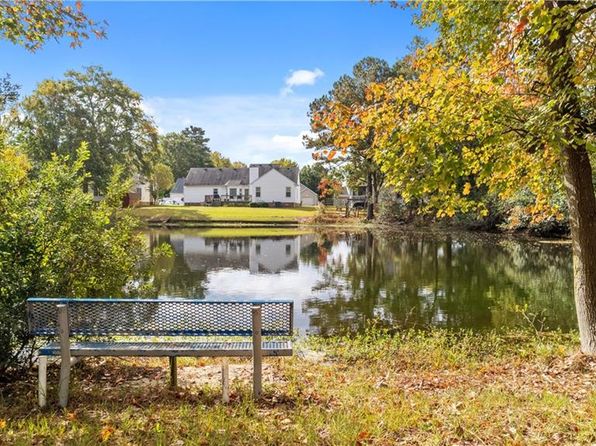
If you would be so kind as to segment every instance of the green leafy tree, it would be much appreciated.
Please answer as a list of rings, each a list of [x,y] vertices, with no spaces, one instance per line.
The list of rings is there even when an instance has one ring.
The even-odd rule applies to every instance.
[[[35,165],[50,160],[54,153],[74,157],[81,142],[87,142],[90,154],[85,163],[85,167],[96,187],[103,193],[116,163],[122,165],[127,172],[148,175],[154,162],[158,157],[157,130],[150,117],[146,115],[141,106],[141,95],[100,67],[92,66],[82,72],[68,71],[64,80],[43,80],[34,92],[21,102],[22,121],[19,126],[20,137]]]
[[[316,192],[319,185],[322,179],[327,176],[327,170],[324,165],[320,162],[312,164],[308,164],[302,167],[300,171],[300,179],[301,183],[310,189]]]
[[[488,112],[509,135],[515,135],[517,144],[510,144],[513,158],[505,151],[494,151],[494,162],[485,166],[495,176],[508,171],[507,164],[514,165],[518,176],[526,180],[539,195],[548,183],[549,172],[534,172],[525,165],[516,165],[517,161],[525,162],[529,156],[542,156],[544,160],[537,165],[553,165],[551,172],[563,176],[563,186],[567,196],[573,245],[575,297],[582,351],[596,356],[596,224],[596,199],[589,153],[594,153],[596,99],[594,85],[596,66],[594,62],[596,7],[594,2],[546,0],[538,2],[497,2],[478,4],[470,2],[447,4],[428,2],[422,4],[421,24],[437,24],[440,33],[439,44],[450,58],[465,62],[465,68],[471,65],[492,81],[503,84],[507,100],[493,106],[492,101],[486,104]],[[487,59],[492,60],[499,69],[490,73],[482,72],[482,65]]]
[[[189,169],[193,167],[212,167],[211,152],[208,146],[209,139],[205,137],[205,132],[202,128],[194,126],[190,126],[179,132],[171,132],[159,138],[164,154],[165,163],[171,167],[173,174],[175,178],[185,177],[188,173]]]
[[[525,188],[535,196],[531,211],[538,219],[561,211],[550,199],[562,190],[567,194],[573,249],[575,298],[582,351],[596,355],[596,202],[590,158],[594,152],[595,107],[594,82],[596,66],[594,61],[596,5],[588,2],[547,0],[535,2],[504,1],[500,2],[412,2],[420,13],[420,24],[435,26],[439,33],[437,42],[416,55],[417,79],[400,78],[370,86],[375,105],[358,117],[374,129],[375,156],[381,163],[390,184],[398,187],[406,200],[429,196],[426,206],[441,216],[450,216],[462,211],[486,212],[486,204],[476,199],[475,190],[489,190],[505,200]]]
[[[272,163],[270,164],[275,164],[281,166],[285,168],[297,168],[299,164],[295,161],[287,158],[281,158],[270,162]]]
[[[151,176],[151,182],[153,194],[155,195],[154,198],[158,198],[163,197],[163,195],[173,187],[175,181],[174,176],[170,167],[162,163],[157,163],[154,167]]]
[[[226,157],[221,153],[217,151],[213,151],[210,156],[213,167],[226,168],[243,168],[247,167],[246,164],[239,161],[232,162],[229,158]]]
[[[374,83],[382,82],[395,75],[394,69],[384,60],[372,57],[366,57],[354,65],[352,75],[343,75],[334,83],[331,91],[326,95],[313,101],[310,105],[309,115],[311,122],[311,130],[316,136],[305,138],[306,146],[314,150],[316,159],[325,159],[331,162],[339,152],[343,155],[342,164],[350,164],[350,172],[360,176],[360,182],[366,183],[368,200],[367,219],[374,219],[374,206],[377,202],[380,190],[384,180],[384,176],[374,156],[372,149],[372,132],[363,132],[360,138],[352,140],[348,147],[341,138],[342,131],[337,132],[332,123],[342,121],[342,126],[354,126],[359,124],[355,118],[360,108],[370,104],[370,98],[367,94],[367,89]]]
[[[81,1],[77,1],[72,5],[60,0],[33,1],[29,0],[1,0],[0,5],[0,38],[6,39],[15,44],[23,46],[32,52],[41,48],[48,40],[66,37],[71,40],[71,47],[80,47],[83,40],[88,38],[92,34],[99,38],[104,38],[106,22],[98,23],[87,17],[83,10],[83,5]]]
[[[124,170],[119,167],[106,188],[106,199],[97,204],[82,188],[86,175],[84,171],[85,160],[91,155],[82,145],[75,158],[56,156],[41,165],[37,175],[31,176],[29,161],[26,156],[7,146],[0,150],[0,379],[27,364],[29,358],[24,353],[30,341],[27,331],[25,301],[28,296],[64,296],[79,297],[122,296],[126,293],[137,294],[145,292],[139,284],[147,283],[147,278],[138,266],[147,256],[143,239],[137,231],[138,220],[120,210],[122,198],[131,184],[122,180]]]

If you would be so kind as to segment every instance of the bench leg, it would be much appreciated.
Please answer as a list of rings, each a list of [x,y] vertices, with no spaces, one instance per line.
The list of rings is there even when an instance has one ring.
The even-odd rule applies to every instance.
[[[47,356],[39,356],[38,361],[38,399],[40,408],[44,408],[47,403],[47,360],[48,360]]]
[[[227,359],[224,359],[224,361],[222,365],[222,401],[225,403],[229,403],[229,363]]]
[[[66,305],[58,305],[58,315],[61,361],[59,387],[59,403],[60,407],[66,407],[68,403],[71,361],[69,335],[69,329],[68,310]]]
[[[262,391],[262,339],[261,335],[262,323],[262,316],[261,307],[257,305],[252,307],[252,322],[253,334],[252,338],[253,348],[253,398],[256,400],[260,398]]]
[[[173,357],[169,357],[170,373],[170,387],[175,388],[177,387],[177,357],[171,356]]]

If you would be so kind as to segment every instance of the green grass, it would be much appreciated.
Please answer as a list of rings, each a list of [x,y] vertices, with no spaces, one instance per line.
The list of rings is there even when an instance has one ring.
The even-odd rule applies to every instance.
[[[185,206],[155,206],[151,207],[140,207],[132,210],[133,214],[145,220],[162,220],[168,218],[179,221],[200,222],[220,222],[230,223],[239,222],[262,223],[298,223],[313,217],[316,215],[316,208],[312,207],[290,208],[267,208],[233,207]]]
[[[312,232],[313,229],[301,227],[207,227],[203,228],[187,228],[177,229],[178,234],[197,236],[208,238],[223,238],[246,237],[291,237]],[[169,229],[163,230],[167,233]]]
[[[37,410],[34,375],[5,389],[0,405],[0,443],[17,445],[42,444],[94,445],[100,443],[119,445],[133,444],[156,445],[192,444],[235,445],[357,445],[530,444],[593,444],[596,440],[596,360],[578,354],[576,335],[551,334],[538,337],[527,333],[506,334],[435,331],[427,332],[408,331],[391,335],[374,330],[354,338],[311,339],[301,345],[303,351],[317,351],[325,354],[266,359],[264,398],[258,402],[251,401],[249,379],[233,381],[231,400],[227,405],[220,402],[220,390],[217,386],[193,385],[173,391],[166,388],[167,361],[159,359],[89,361],[76,365],[70,407],[62,411],[54,405],[44,410]],[[215,362],[185,358],[179,362],[180,375]],[[49,381],[55,386],[57,367],[52,367]]]

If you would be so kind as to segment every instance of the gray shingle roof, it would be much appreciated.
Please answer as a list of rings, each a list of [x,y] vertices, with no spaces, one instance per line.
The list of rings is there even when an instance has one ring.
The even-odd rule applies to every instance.
[[[177,179],[175,184],[170,193],[177,193],[181,194],[184,192],[184,188],[185,178],[183,177]]]
[[[185,185],[189,186],[198,185],[223,185],[230,181],[239,181],[239,185],[249,185],[249,168],[200,168],[191,168],[186,178]]]
[[[249,185],[249,168],[210,168],[200,167],[190,169],[184,184],[188,186],[213,185]],[[271,170],[275,169],[295,183],[298,181],[299,168],[285,168],[277,165],[267,164],[251,164],[250,167],[259,167],[259,178]]]

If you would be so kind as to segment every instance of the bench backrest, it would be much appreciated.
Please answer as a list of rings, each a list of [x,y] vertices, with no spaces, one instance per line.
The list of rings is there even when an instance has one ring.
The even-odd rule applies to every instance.
[[[293,329],[293,302],[288,300],[278,301],[216,301],[173,299],[79,299],[57,298],[31,298],[27,300],[29,330],[32,335],[54,335],[58,333],[58,304],[68,305],[69,326],[71,335],[191,336],[252,336],[252,308],[255,304],[261,307],[262,317],[262,335],[267,336],[291,336]]]

